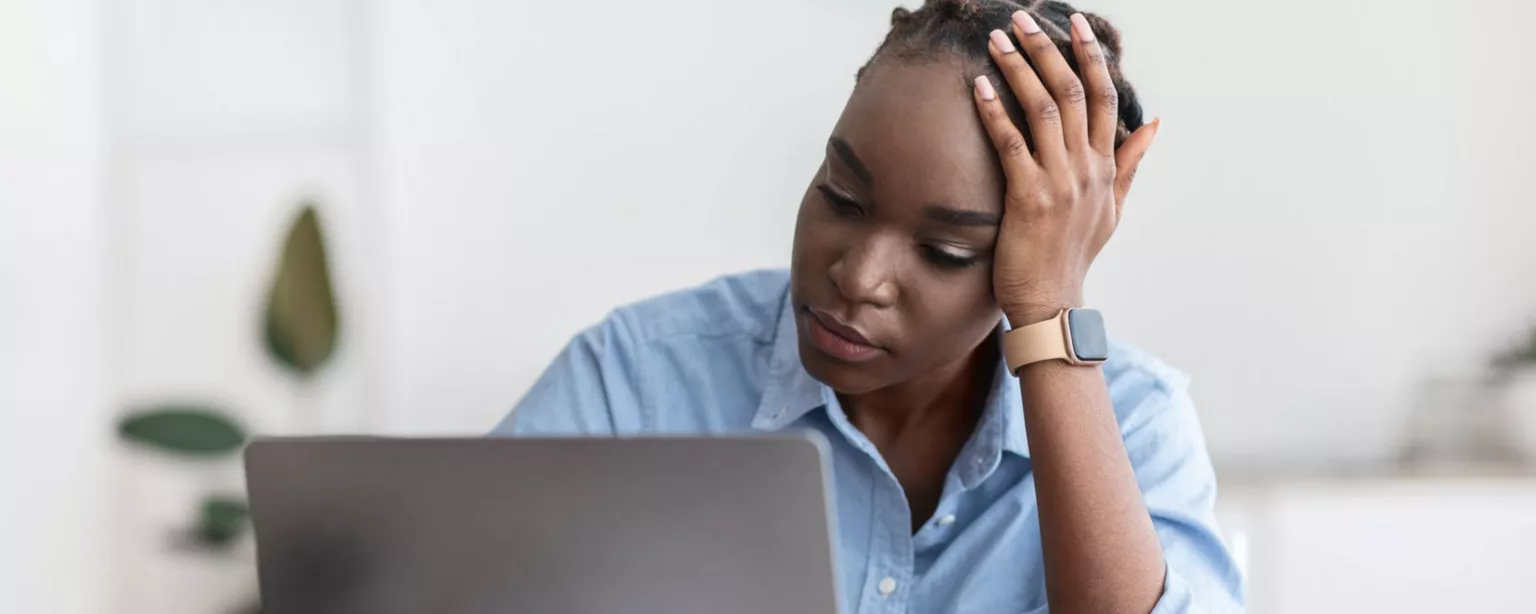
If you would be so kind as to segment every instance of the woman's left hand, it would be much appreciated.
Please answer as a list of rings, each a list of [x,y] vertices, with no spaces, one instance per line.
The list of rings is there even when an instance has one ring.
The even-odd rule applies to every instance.
[[[1118,97],[1101,49],[1084,17],[1072,15],[1072,40],[1083,78],[1079,80],[1055,45],[1026,12],[1015,13],[1012,29],[1029,57],[1028,63],[1001,30],[991,32],[990,52],[1023,107],[1033,139],[1034,152],[1006,112],[987,76],[976,77],[973,96],[987,131],[1000,156],[1007,183],[1004,212],[994,259],[994,292],[1002,310],[1015,327],[1050,319],[1060,310],[1081,305],[1083,283],[1090,266],[1115,229],[1136,168],[1156,135],[1158,120],[1139,128],[1116,150],[1115,141],[1118,124]]]

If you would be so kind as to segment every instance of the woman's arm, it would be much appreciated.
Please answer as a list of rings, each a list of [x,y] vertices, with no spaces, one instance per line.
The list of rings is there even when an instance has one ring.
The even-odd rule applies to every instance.
[[[1135,168],[1156,134],[1156,122],[1140,129],[1117,150],[1118,102],[1103,54],[1085,18],[1074,14],[1072,37],[1082,77],[1076,76],[1053,42],[1022,10],[1014,15],[1013,32],[1024,53],[1000,30],[991,34],[990,52],[1025,111],[1033,141],[1032,149],[1005,111],[992,83],[983,76],[975,81],[975,99],[984,124],[1000,156],[1009,184],[994,265],[994,289],[1001,308],[1015,327],[1050,320],[1060,309],[1081,306],[1081,291],[1088,268],[1115,229]],[[1049,361],[1025,366],[1019,373],[1038,502],[1048,600],[1053,612],[1151,612],[1162,595],[1165,567],[1162,550],[1124,444],[1101,369]]]
[[[1115,437],[1124,444],[1089,448],[1089,438],[1075,439],[1065,432],[1073,425],[1037,410],[1051,406],[1030,393],[1032,378],[1046,379],[1046,386],[1034,386],[1034,390],[1049,390],[1058,379],[1044,370],[1030,368],[1022,371],[1028,425],[1046,557],[1055,547],[1051,541],[1080,542],[1065,532],[1088,523],[1068,524],[1064,530],[1059,520],[1104,512],[1115,504],[1091,498],[1103,494],[1103,489],[1082,489],[1082,484],[1122,485],[1111,476],[1088,475],[1087,468],[1109,466],[1074,454],[1099,451],[1113,457],[1111,465],[1131,468],[1138,499],[1130,504],[1153,527],[1165,566],[1161,571],[1161,593],[1152,612],[1187,614],[1242,612],[1245,588],[1238,566],[1222,541],[1215,517],[1216,482],[1186,378],[1129,348],[1121,348],[1122,362],[1102,376],[1100,368],[1069,370],[1066,375],[1081,371],[1112,380],[1113,413],[1095,414],[1087,417],[1110,417],[1097,423],[1099,428],[1119,428]],[[1047,559],[1047,580],[1051,595],[1082,594],[1079,589],[1059,588],[1061,576]],[[1144,604],[1118,609],[1108,603],[1087,605],[1067,611],[1147,611]],[[1143,559],[1111,551],[1108,563],[1129,563]],[[1132,569],[1114,570],[1115,577],[1140,577],[1142,572]],[[1088,402],[1068,406],[1074,412],[1095,406]],[[1093,548],[1109,543],[1088,541],[1086,547]],[[1069,486],[1066,490],[1053,490],[1060,483]]]
[[[1019,372],[1038,506],[1047,591],[1052,612],[1150,612],[1162,594],[1165,567],[1160,545],[1126,452],[1101,369],[1048,361],[1025,366]]]

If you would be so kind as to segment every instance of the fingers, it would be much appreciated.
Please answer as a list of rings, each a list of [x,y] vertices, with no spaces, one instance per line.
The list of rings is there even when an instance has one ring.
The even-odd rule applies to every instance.
[[[973,97],[986,131],[1000,157],[1006,177],[1010,181],[1027,181],[1039,168],[1029,149],[1021,132],[1007,113],[992,84],[986,75],[975,77],[973,85]]]
[[[990,34],[989,51],[1024,110],[1040,163],[1049,168],[1061,168],[1066,162],[1067,158],[1061,123],[1061,113],[1059,107],[1035,71],[1006,34],[999,30],[993,30]]]
[[[1058,108],[1059,126],[1066,148],[1080,152],[1088,146],[1088,139],[1085,104],[1085,91],[1082,83],[1058,49],[1054,41],[1045,33],[1028,12],[1021,10],[1015,12],[1012,17],[1014,31],[1023,48]],[[1024,106],[1027,113],[1043,108],[1043,102]],[[1013,83],[1013,75],[1009,74],[1009,81]]]
[[[1119,122],[1118,95],[1113,83],[1104,53],[1086,18],[1080,14],[1073,14],[1071,18],[1073,45],[1086,90],[1088,139],[1089,145],[1095,150],[1107,157],[1114,153],[1114,141]]]
[[[1114,192],[1116,211],[1116,220],[1120,219],[1124,204],[1137,170],[1146,152],[1152,144],[1160,127],[1160,119],[1155,119],[1150,123],[1145,125],[1129,136],[1115,153],[1116,163],[1116,176],[1114,184]]]

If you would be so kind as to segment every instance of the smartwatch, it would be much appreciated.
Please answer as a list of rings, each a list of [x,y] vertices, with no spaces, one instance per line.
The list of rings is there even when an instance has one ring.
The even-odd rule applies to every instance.
[[[1007,331],[1002,338],[1003,352],[1010,372],[1016,375],[1019,369],[1029,364],[1050,360],[1061,360],[1073,365],[1086,366],[1103,364],[1108,358],[1108,344],[1101,312],[1091,309],[1075,308],[1061,310],[1054,318]]]

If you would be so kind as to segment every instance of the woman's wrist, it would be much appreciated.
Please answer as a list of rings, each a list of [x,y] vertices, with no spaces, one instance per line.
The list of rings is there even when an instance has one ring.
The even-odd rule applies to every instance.
[[[1080,292],[1061,292],[1042,296],[1034,300],[1017,302],[1004,305],[1002,309],[1011,327],[1017,328],[1049,320],[1053,318],[1065,309],[1081,307],[1083,303]]]

